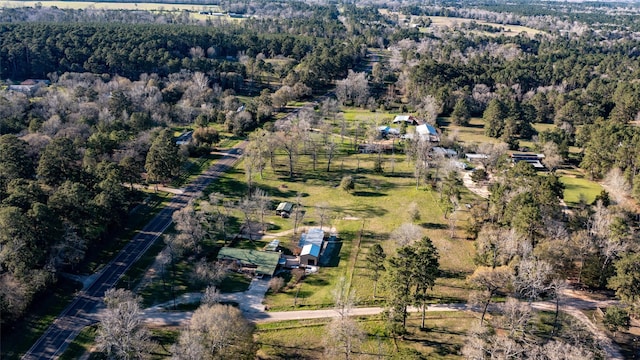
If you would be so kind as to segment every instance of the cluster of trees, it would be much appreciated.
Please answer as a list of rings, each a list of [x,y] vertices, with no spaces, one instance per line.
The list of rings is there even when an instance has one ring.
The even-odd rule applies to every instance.
[[[21,22],[4,24],[0,30],[4,35],[0,40],[0,77],[18,80],[29,78],[46,78],[49,73],[82,72],[115,74],[135,78],[144,73],[157,73],[163,76],[183,70],[205,72],[219,82],[227,73],[234,73],[244,78],[248,75],[244,66],[235,59],[240,53],[255,59],[258,54],[265,54],[251,65],[252,69],[270,70],[264,60],[264,56],[271,58],[278,56],[290,58],[303,64],[298,71],[304,83],[318,85],[345,75],[348,68],[352,67],[361,55],[361,47],[356,43],[345,44],[344,31],[336,30],[334,36],[322,38],[303,36],[304,31],[282,32],[269,20],[253,20],[246,23],[229,23],[219,27],[110,23],[28,23]],[[314,18],[322,28],[328,22],[340,27],[340,21],[332,18]]]
[[[124,169],[117,164],[105,161],[82,167],[81,156],[71,138],[59,137],[46,140],[41,149],[35,149],[26,142],[13,135],[3,135],[0,139],[0,220],[2,230],[0,234],[0,277],[3,296],[0,300],[3,325],[21,316],[34,297],[56,281],[59,272],[76,265],[84,259],[87,249],[94,243],[107,240],[112,232],[121,227],[125,219],[130,202],[129,191],[123,185],[126,181]]]

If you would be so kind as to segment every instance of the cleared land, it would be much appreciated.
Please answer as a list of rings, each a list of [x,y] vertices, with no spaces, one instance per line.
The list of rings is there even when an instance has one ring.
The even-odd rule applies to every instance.
[[[67,9],[85,9],[89,8],[111,10],[124,10],[171,11],[182,11],[184,10],[197,12],[200,11],[211,11],[216,12],[220,11],[219,6],[213,5],[200,5],[180,4],[132,2],[127,3],[111,2],[93,2],[71,1],[0,1],[0,7],[34,7],[38,6],[47,7],[55,7]]]
[[[431,26],[453,26],[464,23],[469,23],[473,22],[479,25],[486,25],[498,28],[502,28],[505,30],[498,33],[481,32],[484,34],[489,34],[495,36],[503,35],[510,36],[515,36],[523,32],[531,36],[535,36],[537,33],[543,33],[539,30],[528,27],[516,25],[510,25],[495,23],[472,19],[452,17],[433,16],[429,16],[432,22]]]

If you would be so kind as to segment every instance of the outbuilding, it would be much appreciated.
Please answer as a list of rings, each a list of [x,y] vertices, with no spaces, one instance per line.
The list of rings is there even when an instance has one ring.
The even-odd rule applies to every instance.
[[[290,215],[293,209],[294,204],[289,202],[281,202],[276,209],[276,215],[280,216],[284,218],[288,218]]]
[[[320,256],[320,252],[321,250],[320,246],[313,244],[308,244],[303,246],[299,257],[301,265],[309,265],[314,266],[318,265],[318,261]]]

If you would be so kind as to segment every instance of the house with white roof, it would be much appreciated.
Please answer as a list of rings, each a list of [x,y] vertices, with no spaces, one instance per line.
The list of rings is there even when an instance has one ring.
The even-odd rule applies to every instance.
[[[438,132],[434,126],[429,124],[421,124],[423,125],[418,125],[416,128],[416,133],[421,139],[432,142],[439,142],[440,140],[440,136]]]

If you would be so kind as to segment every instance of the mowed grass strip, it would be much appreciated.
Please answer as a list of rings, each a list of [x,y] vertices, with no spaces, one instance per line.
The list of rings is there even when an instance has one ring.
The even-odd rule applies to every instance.
[[[351,356],[352,359],[393,358],[412,359],[460,359],[459,353],[465,342],[466,334],[472,323],[477,320],[473,314],[465,312],[431,312],[426,315],[425,329],[420,329],[420,315],[416,313],[410,315],[407,320],[407,334],[397,341],[398,348],[394,345],[394,340],[388,334],[385,328],[385,322],[382,316],[362,317],[356,319],[359,326],[365,333],[364,339]],[[326,332],[326,327],[330,319],[315,319],[311,320],[290,321],[268,324],[258,324],[256,332],[256,341],[259,345],[258,358],[262,360],[303,358],[312,360],[325,358],[324,340],[329,336]]]

